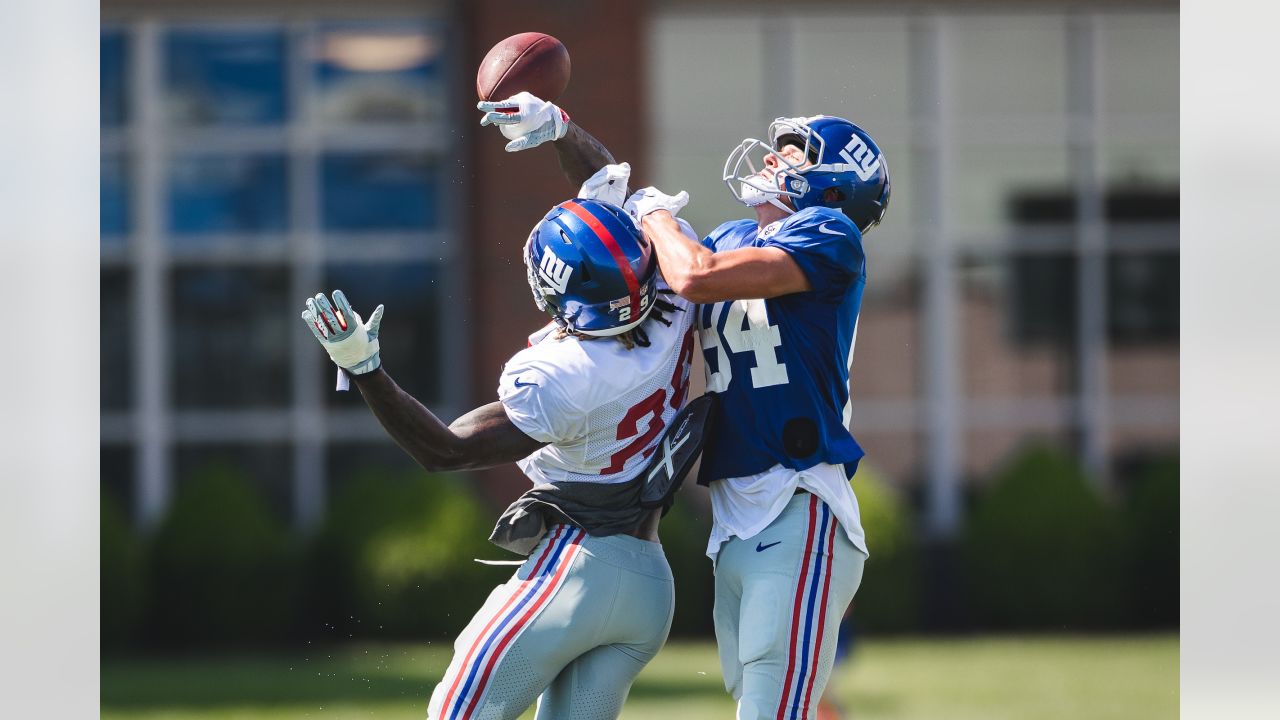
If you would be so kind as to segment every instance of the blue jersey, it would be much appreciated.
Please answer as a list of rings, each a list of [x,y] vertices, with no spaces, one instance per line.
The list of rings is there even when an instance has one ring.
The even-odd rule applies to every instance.
[[[763,300],[740,300],[703,305],[699,309],[700,338],[707,369],[707,390],[722,393],[715,429],[703,453],[699,483],[760,473],[778,464],[800,471],[820,463],[843,464],[851,476],[864,452],[848,430],[848,377],[866,274],[866,262],[859,230],[841,211],[824,207],[809,207],[761,230],[755,221],[743,220],[722,224],[702,241],[715,252],[747,247],[777,247],[788,253],[807,276],[812,290]]]

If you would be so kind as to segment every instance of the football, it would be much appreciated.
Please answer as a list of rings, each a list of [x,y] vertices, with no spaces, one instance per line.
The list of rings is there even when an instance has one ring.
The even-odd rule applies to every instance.
[[[570,78],[570,59],[567,49],[560,41],[549,35],[536,32],[524,32],[504,39],[491,48],[481,63],[476,77],[476,91],[481,100],[503,100],[524,90],[546,101],[555,101],[564,91]]]

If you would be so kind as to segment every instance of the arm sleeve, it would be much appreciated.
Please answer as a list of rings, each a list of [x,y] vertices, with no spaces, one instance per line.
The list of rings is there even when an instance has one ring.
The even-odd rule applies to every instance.
[[[557,379],[553,368],[543,363],[523,357],[527,353],[521,352],[508,363],[500,379],[498,395],[509,419],[523,432],[535,440],[548,443],[564,443],[585,435],[585,419],[583,414],[571,400],[571,395]]]
[[[744,224],[755,225],[754,221],[744,220],[724,222],[711,231],[712,232],[700,241],[702,245],[714,252],[720,249],[718,246],[721,239],[738,226]],[[677,221],[683,223],[683,220],[677,218]],[[691,226],[688,230],[692,230]]]
[[[834,301],[839,299],[853,282],[865,272],[865,257],[859,231],[850,221],[837,211],[820,213],[814,212],[796,216],[771,237],[761,243],[761,247],[777,247],[787,253],[804,272],[815,294],[822,298]]]

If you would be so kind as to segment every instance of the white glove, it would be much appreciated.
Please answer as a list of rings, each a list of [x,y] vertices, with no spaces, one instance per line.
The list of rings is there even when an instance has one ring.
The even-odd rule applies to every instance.
[[[562,109],[527,92],[521,92],[503,101],[480,101],[476,107],[485,113],[480,122],[481,126],[492,124],[497,126],[505,137],[510,141],[505,148],[510,153],[538,146],[546,142],[562,139],[568,131],[569,117]]]
[[[690,198],[686,191],[681,191],[674,196],[666,194],[654,187],[650,186],[637,191],[627,199],[624,208],[638,223],[649,213],[660,210],[665,210],[676,216],[681,209],[686,206]]]
[[[629,163],[623,163],[607,165],[599,170],[582,185],[577,197],[581,199],[594,199],[622,207],[627,197],[627,185],[631,170]]]
[[[334,362],[340,367],[358,375],[373,371],[380,366],[379,343],[378,338],[384,307],[381,303],[374,311],[368,323],[364,323],[359,315],[351,307],[344,294],[336,289],[333,293],[333,303],[322,293],[306,300],[306,307],[301,316]]]

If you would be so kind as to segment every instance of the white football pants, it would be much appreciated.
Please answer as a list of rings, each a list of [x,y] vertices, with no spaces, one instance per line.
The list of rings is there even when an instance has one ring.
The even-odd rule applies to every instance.
[[[817,496],[804,492],[794,495],[782,513],[767,528],[748,540],[734,537],[722,545],[716,559],[714,623],[720,659],[727,690],[738,703],[737,720],[812,720],[834,664],[838,626],[860,583],[866,556],[851,543],[828,506]]]
[[[666,642],[675,605],[672,575],[661,545],[625,535],[593,537],[573,526],[554,525],[511,579],[495,589],[454,643],[454,656],[428,703],[429,720],[495,720],[516,718],[537,699],[537,720],[611,720],[617,717],[635,677]]]

